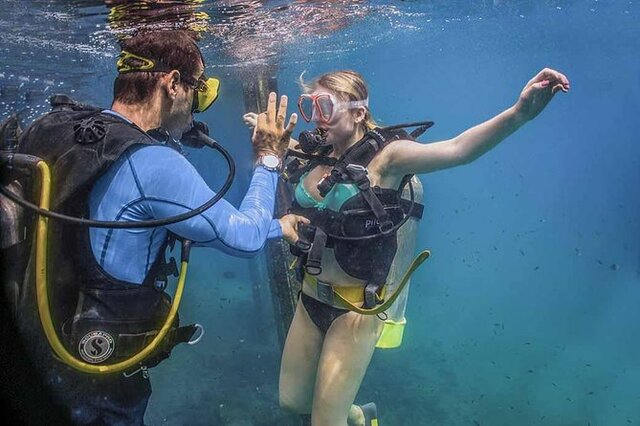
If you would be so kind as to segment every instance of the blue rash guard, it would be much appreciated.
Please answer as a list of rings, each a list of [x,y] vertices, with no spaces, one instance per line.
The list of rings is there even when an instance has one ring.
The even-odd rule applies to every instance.
[[[267,238],[282,237],[282,232],[279,222],[273,219],[278,174],[259,166],[255,170],[247,193],[238,210],[223,199],[201,214],[190,219],[164,227],[131,229],[90,228],[90,236],[93,255],[104,271],[116,279],[132,283],[142,283],[170,231],[179,236],[193,241],[194,245],[213,247],[232,255],[246,257],[256,254],[263,246]],[[192,165],[185,157],[171,147],[163,145],[138,145],[128,148],[96,183],[90,193],[89,202],[90,218],[98,220],[136,221],[165,218],[187,212],[202,205],[215,195]]]

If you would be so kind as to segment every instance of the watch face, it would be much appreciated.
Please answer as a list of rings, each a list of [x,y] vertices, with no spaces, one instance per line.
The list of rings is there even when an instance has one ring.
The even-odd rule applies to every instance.
[[[278,158],[276,156],[272,155],[267,155],[263,156],[262,161],[265,166],[273,168],[277,168],[279,166],[280,162]]]

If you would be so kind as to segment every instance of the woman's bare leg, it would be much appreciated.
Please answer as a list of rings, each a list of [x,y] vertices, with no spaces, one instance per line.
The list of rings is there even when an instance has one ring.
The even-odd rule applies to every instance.
[[[323,334],[310,319],[299,298],[293,320],[288,332],[282,357],[279,384],[279,396],[281,408],[301,414],[311,414],[314,388],[319,357],[322,349]]]
[[[318,365],[314,394],[312,412],[312,426],[339,426],[356,425],[363,419],[362,412],[358,407],[352,405],[370,362],[377,341],[382,329],[383,322],[375,316],[367,316],[350,312],[336,319],[327,332]]]

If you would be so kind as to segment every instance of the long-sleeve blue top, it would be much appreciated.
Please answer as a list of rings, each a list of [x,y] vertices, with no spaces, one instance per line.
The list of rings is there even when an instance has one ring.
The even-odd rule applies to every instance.
[[[90,228],[90,235],[92,250],[95,258],[101,267],[114,278],[133,283],[142,283],[152,264],[157,257],[169,231],[179,236],[193,241],[195,245],[213,247],[231,255],[247,257],[257,253],[263,246],[267,238],[282,237],[282,231],[278,221],[273,219],[278,174],[259,166],[255,170],[247,193],[238,210],[223,199],[201,214],[187,220],[164,227],[127,229]],[[136,221],[164,218],[184,213],[202,205],[215,195],[192,165],[184,156],[171,147],[162,145],[137,145],[129,148],[99,179],[91,190],[89,200],[90,218],[99,220]]]

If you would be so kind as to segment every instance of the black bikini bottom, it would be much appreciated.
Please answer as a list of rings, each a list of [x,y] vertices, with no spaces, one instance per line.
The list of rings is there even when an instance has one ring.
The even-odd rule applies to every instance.
[[[333,322],[340,316],[349,312],[349,310],[337,308],[319,301],[301,292],[300,296],[303,305],[309,316],[315,325],[325,334]]]

